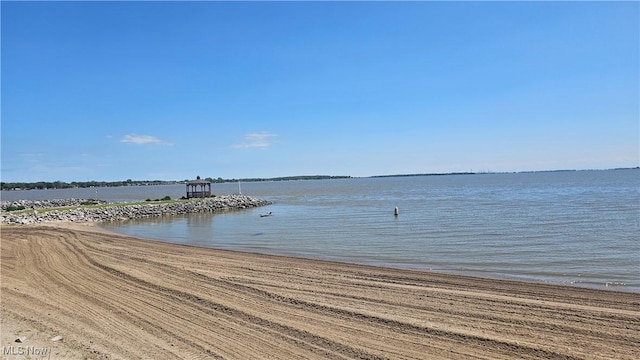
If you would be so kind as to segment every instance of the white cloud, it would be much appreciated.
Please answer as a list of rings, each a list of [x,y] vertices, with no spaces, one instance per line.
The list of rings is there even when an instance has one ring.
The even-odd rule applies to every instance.
[[[154,136],[149,135],[127,134],[119,141],[125,143],[141,144],[166,145],[173,145],[170,143],[162,140]]]
[[[250,133],[243,135],[243,141],[238,144],[232,146],[235,148],[264,148],[268,147],[272,145],[272,139],[278,135],[270,133],[269,132],[264,132]]]

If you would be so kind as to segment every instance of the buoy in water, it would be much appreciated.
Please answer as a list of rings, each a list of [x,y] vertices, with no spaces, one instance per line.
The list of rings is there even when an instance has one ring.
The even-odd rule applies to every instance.
[[[397,206],[396,206],[394,210],[394,216],[398,216],[399,214],[399,210]]]

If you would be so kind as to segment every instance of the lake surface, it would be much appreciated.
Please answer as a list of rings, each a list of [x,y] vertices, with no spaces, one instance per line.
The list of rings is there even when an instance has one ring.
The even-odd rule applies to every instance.
[[[180,243],[263,253],[292,255],[350,262],[552,282],[640,292],[640,169],[623,170],[429,176],[241,183],[242,193],[272,201],[273,205],[260,208],[212,215],[206,214],[148,219],[108,224],[104,226],[122,233]],[[170,196],[177,199],[185,194],[184,185],[161,186],[4,192],[1,197],[54,196],[48,198],[91,197],[112,200],[140,200]],[[213,184],[212,191],[217,194],[238,193],[238,183]],[[269,211],[274,215],[269,217],[258,216]],[[394,216],[396,205],[400,213]]]

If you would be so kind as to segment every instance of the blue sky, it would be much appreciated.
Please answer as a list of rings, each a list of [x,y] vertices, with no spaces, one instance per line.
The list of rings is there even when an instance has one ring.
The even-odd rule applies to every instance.
[[[639,6],[638,2],[239,2],[2,2],[1,181],[67,181],[145,179],[178,180],[203,176],[234,178],[323,174],[361,176],[388,174],[475,171],[511,171],[632,167],[640,165]]]

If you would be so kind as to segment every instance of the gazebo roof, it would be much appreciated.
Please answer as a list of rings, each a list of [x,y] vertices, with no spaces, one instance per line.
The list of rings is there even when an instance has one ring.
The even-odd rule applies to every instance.
[[[190,180],[186,183],[189,185],[210,184],[212,182],[204,180],[203,180],[199,177],[201,176],[197,176],[196,180]]]

